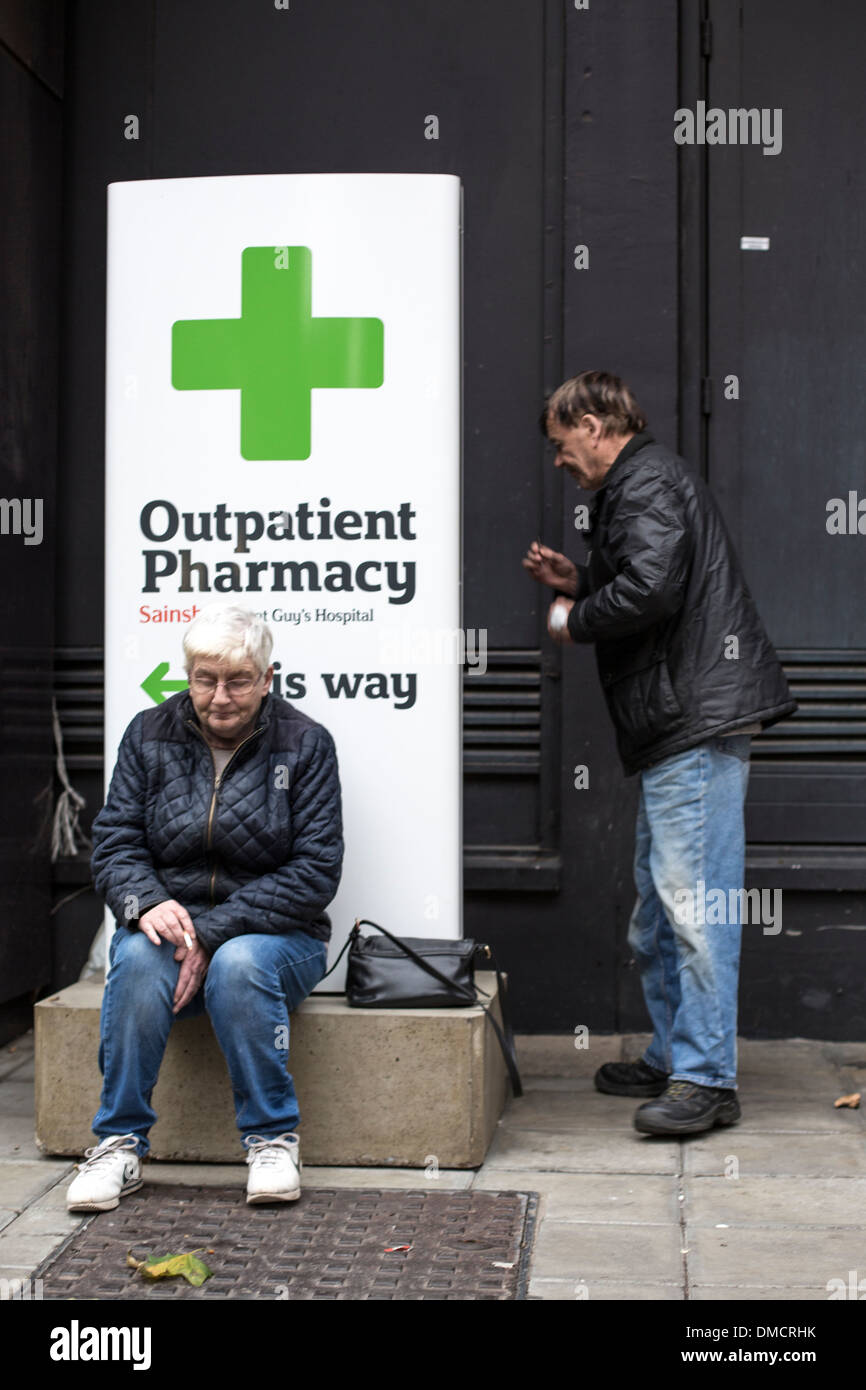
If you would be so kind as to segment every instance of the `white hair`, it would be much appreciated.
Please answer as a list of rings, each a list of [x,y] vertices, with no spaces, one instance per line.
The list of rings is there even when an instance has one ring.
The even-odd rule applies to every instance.
[[[272,634],[264,621],[250,610],[234,605],[211,604],[203,608],[187,627],[183,639],[185,670],[189,672],[196,658],[203,657],[239,664],[249,660],[261,675],[267,670],[273,645]]]

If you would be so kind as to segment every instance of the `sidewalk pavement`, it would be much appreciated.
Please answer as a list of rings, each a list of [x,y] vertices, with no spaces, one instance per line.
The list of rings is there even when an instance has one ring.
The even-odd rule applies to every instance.
[[[740,1042],[740,1097],[744,1117],[738,1125],[679,1141],[640,1135],[631,1126],[638,1100],[605,1096],[593,1089],[592,1074],[605,1061],[636,1058],[647,1043],[644,1036],[591,1036],[586,1050],[577,1050],[571,1035],[517,1037],[526,1094],[509,1101],[484,1165],[478,1170],[443,1170],[433,1179],[422,1170],[304,1167],[302,1181],[308,1187],[425,1188],[433,1180],[443,1189],[526,1190],[540,1193],[528,1296],[544,1300],[828,1300],[828,1281],[866,1278],[866,1044],[805,1041]],[[43,1157],[33,1140],[33,1031],[0,1051],[0,1280],[26,1279],[84,1218],[66,1213],[65,1193],[74,1165],[70,1160]],[[247,1166],[147,1163],[143,1174],[148,1182],[245,1186]],[[864,1109],[834,1109],[836,1097],[863,1090]]]

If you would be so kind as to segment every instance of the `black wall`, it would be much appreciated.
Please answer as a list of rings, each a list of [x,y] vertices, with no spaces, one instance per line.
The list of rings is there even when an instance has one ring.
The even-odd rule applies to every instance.
[[[30,1023],[29,1006],[35,992],[51,978],[49,866],[52,775],[51,689],[55,544],[58,524],[56,501],[61,225],[61,183],[64,37],[62,4],[6,0],[0,8],[0,367],[0,495],[7,504],[30,503],[21,521],[15,509],[6,512],[5,534],[0,534],[0,1042]],[[42,502],[42,539],[32,526],[37,498]],[[26,543],[23,528],[29,529],[31,544]]]
[[[866,737],[859,695],[866,673],[858,648],[863,568],[855,541],[838,571],[833,548],[813,543],[824,522],[820,488],[810,514],[783,494],[806,421],[815,451],[835,369],[849,385],[829,397],[834,413],[849,407],[861,342],[839,261],[854,258],[862,207],[857,138],[865,108],[855,74],[840,95],[831,60],[862,51],[864,12],[853,0],[817,7],[729,0],[619,0],[577,11],[568,0],[444,0],[432,7],[394,1],[294,0],[289,10],[231,0],[154,0],[136,5],[80,0],[69,7],[63,179],[60,467],[57,489],[56,663],[71,765],[92,813],[101,801],[99,687],[102,616],[105,251],[105,185],[115,180],[246,173],[392,171],[458,173],[465,187],[465,625],[488,631],[490,672],[466,679],[466,933],[492,942],[512,978],[517,1026],[526,1031],[635,1030],[646,1020],[624,938],[632,901],[631,862],[636,783],[621,776],[590,650],[554,650],[543,629],[547,597],[524,574],[519,560],[537,533],[579,559],[583,548],[571,518],[581,495],[555,471],[535,425],[543,394],[580,369],[606,366],[631,383],[657,437],[679,448],[720,496],[759,604],[808,709],[805,718],[756,745],[749,813],[751,883],[785,888],[785,930],[776,937],[746,928],[740,1029],[754,1035],[861,1036],[866,1022],[859,986],[866,950],[866,827],[860,817]],[[767,159],[760,151],[678,148],[673,141],[674,109],[700,100],[785,108],[794,153]],[[806,191],[825,164],[811,113],[830,102],[842,137],[843,175],[821,185],[833,202],[831,257],[820,238],[825,219],[804,210]],[[799,253],[744,263],[738,238],[772,223],[774,239],[800,236]],[[828,496],[856,484],[856,412],[850,429],[830,437],[844,468],[826,467]],[[820,303],[822,378],[812,387],[809,346]],[[723,405],[719,385],[727,370],[741,373],[743,398]],[[792,591],[811,614],[793,634],[787,619]],[[99,907],[88,893],[75,901],[77,932]],[[821,583],[833,590],[834,620],[821,621]],[[140,117],[140,140],[123,138],[128,114]],[[440,139],[423,138],[427,114],[439,116]],[[770,506],[785,524],[761,528],[761,508]],[[574,268],[574,247],[589,247],[589,270]],[[589,767],[589,788],[574,789],[575,766]],[[815,576],[790,587],[805,556]],[[779,344],[797,342],[796,362],[779,355]]]

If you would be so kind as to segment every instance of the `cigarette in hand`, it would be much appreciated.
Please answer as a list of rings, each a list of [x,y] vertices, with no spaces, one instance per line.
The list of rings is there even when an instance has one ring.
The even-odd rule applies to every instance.
[[[193,944],[192,940],[187,931],[183,931],[183,936],[185,944],[188,949],[191,949]]]
[[[567,625],[567,613],[562,605],[555,603],[552,607],[550,615],[550,626],[552,631],[557,633],[563,631]]]

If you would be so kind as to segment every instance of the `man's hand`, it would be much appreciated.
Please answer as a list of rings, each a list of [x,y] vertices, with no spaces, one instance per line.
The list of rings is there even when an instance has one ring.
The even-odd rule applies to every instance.
[[[565,556],[535,541],[530,547],[522,562],[523,567],[541,584],[577,595],[577,569],[574,563]]]
[[[169,941],[177,947],[186,947],[184,932],[195,942],[195,928],[187,910],[175,900],[166,900],[152,908],[138,919],[138,928],[158,947],[163,939]]]
[[[554,640],[560,643],[573,643],[567,625],[567,618],[575,602],[560,596],[550,605],[547,617],[547,628],[549,633]]]
[[[206,975],[210,959],[198,940],[194,940],[191,949],[182,944],[175,952],[175,959],[182,961],[173,1000],[173,1013],[177,1014],[197,993]]]

